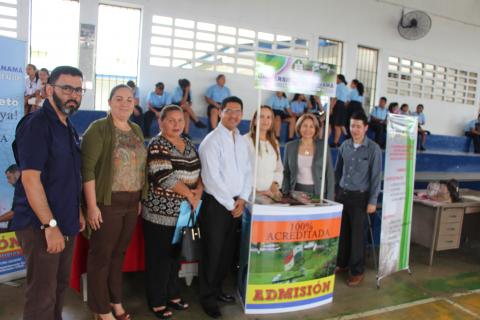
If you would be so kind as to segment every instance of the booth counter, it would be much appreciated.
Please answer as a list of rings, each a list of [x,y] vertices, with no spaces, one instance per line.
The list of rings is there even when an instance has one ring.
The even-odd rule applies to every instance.
[[[239,288],[246,314],[270,314],[310,309],[331,302],[333,298],[334,282],[334,271],[336,263],[343,205],[328,201],[325,206],[312,206],[254,205],[249,211],[253,214],[246,213],[243,220],[241,259],[239,278]]]

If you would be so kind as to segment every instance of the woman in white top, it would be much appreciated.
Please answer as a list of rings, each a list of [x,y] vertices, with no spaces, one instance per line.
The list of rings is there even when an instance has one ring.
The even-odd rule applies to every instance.
[[[280,155],[279,144],[275,136],[274,123],[274,114],[272,108],[262,104],[260,115],[260,126],[258,152],[256,187],[256,195],[266,196],[272,198],[281,198],[280,188],[283,178],[283,167]],[[255,164],[255,158],[256,154],[255,149],[256,141],[257,119],[257,113],[256,111],[250,124],[250,130],[246,135],[246,139],[252,166]]]

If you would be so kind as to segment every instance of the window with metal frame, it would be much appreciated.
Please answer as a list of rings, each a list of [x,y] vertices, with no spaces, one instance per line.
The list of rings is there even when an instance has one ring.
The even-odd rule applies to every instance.
[[[377,80],[378,58],[378,51],[379,50],[362,46],[358,46],[357,56],[356,77],[359,81],[363,83],[364,87],[364,101],[363,106],[365,111],[368,113],[375,103],[376,85]]]

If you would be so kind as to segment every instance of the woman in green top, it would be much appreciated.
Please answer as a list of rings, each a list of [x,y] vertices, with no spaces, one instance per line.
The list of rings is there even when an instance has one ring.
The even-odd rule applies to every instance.
[[[126,320],[131,318],[125,311],[121,302],[122,288],[122,266],[125,252],[132,236],[141,207],[140,201],[145,184],[146,149],[144,145],[144,140],[140,127],[128,120],[133,112],[134,104],[133,91],[127,85],[119,85],[112,89],[109,100],[110,112],[107,117],[93,122],[84,134],[82,145],[82,175],[88,215],[87,219],[92,231],[87,266],[88,304],[91,310],[96,314],[98,319],[119,319]]]

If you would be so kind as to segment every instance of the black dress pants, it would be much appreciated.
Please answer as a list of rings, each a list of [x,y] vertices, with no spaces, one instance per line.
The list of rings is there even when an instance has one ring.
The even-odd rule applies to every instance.
[[[178,281],[178,274],[180,266],[180,244],[171,244],[176,227],[172,226],[164,226],[143,220],[145,245],[145,263],[146,287],[147,301],[150,308],[165,306],[168,300],[180,299],[180,291]]]
[[[222,293],[222,284],[233,264],[233,258],[235,251],[236,234],[235,229],[237,221],[232,215],[230,211],[220,204],[212,195],[205,193],[199,216],[199,220],[202,238],[202,255],[199,268],[200,302],[204,308],[213,308],[217,307],[217,296]]]
[[[348,267],[352,276],[358,275],[364,273],[365,239],[365,220],[367,217],[366,209],[368,204],[368,192],[340,191],[336,200],[344,205],[342,215],[339,248],[337,259],[337,266],[344,268]]]

